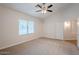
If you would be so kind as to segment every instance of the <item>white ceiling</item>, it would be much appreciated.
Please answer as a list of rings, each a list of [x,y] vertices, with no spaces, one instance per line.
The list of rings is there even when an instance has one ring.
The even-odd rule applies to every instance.
[[[37,4],[35,3],[2,3],[4,4],[0,4],[0,5],[13,9],[24,13],[29,15],[43,19],[47,18],[55,13],[60,12],[58,11],[62,11],[66,8],[65,7],[67,8],[67,6],[71,5],[67,3],[52,3],[53,5],[53,7],[49,8],[54,11],[50,13],[50,12],[45,13],[47,14],[43,14],[40,12],[35,12],[35,11],[40,9],[35,7]],[[49,5],[48,3],[47,5]]]

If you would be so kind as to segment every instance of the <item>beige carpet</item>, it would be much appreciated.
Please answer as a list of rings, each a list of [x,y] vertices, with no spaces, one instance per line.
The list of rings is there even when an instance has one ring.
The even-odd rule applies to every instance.
[[[36,39],[22,44],[8,48],[0,51],[0,54],[15,55],[72,55],[79,54],[79,50],[74,44],[67,42],[65,42],[61,40],[52,39],[48,39],[44,38],[46,39]]]

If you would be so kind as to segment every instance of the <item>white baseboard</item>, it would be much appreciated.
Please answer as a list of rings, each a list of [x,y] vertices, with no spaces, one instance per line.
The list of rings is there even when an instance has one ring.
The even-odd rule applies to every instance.
[[[23,41],[15,43],[8,45],[0,47],[0,50],[3,49],[11,47],[17,45],[22,44],[22,43],[30,41],[35,39],[42,38],[47,38],[52,39],[56,39],[56,38],[44,37],[37,37],[39,38],[34,38],[30,40],[26,41]],[[62,39],[58,39],[56,40],[60,40]]]
[[[17,45],[27,42],[38,38],[35,38],[27,41],[23,41],[15,43],[8,45],[0,47],[0,50],[11,47]]]

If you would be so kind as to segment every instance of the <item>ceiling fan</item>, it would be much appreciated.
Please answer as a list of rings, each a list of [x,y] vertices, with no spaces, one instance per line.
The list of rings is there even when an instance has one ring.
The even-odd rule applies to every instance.
[[[49,12],[54,12],[48,8],[50,8],[54,5],[51,4],[47,6],[46,3],[42,3],[42,5],[38,4],[34,7],[38,7],[42,10],[38,10],[35,12],[42,12],[43,14]]]

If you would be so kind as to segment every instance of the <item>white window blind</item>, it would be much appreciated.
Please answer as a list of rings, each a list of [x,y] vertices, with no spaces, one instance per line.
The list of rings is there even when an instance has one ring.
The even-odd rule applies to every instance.
[[[24,35],[28,33],[27,30],[27,21],[25,20],[19,20],[19,35]]]
[[[29,21],[21,19],[20,21],[19,19],[19,35],[23,35],[27,34],[34,33],[34,22],[33,21]]]
[[[34,33],[34,22],[33,21],[29,21],[28,24],[28,33]]]

